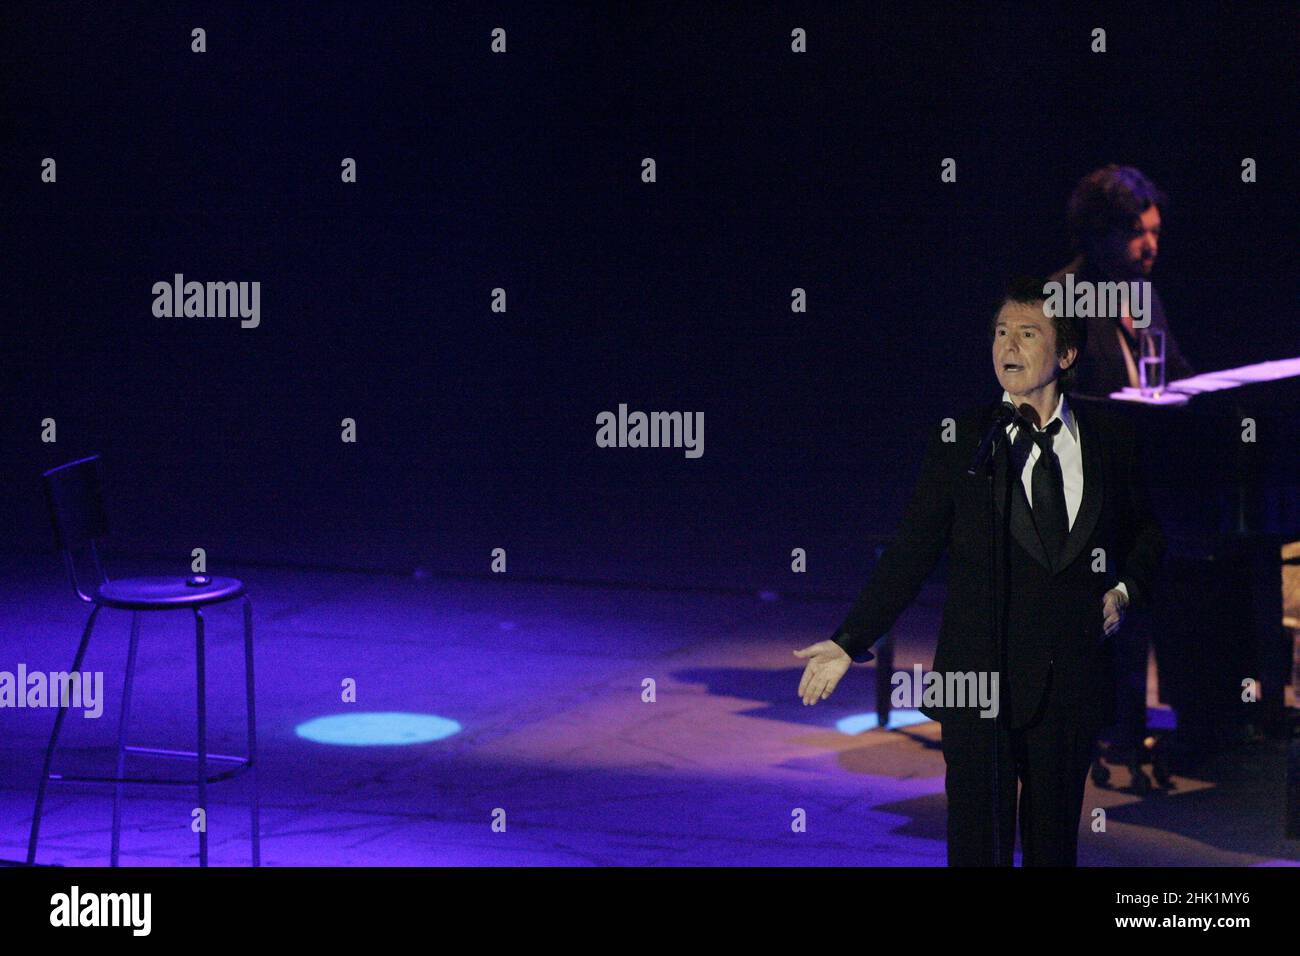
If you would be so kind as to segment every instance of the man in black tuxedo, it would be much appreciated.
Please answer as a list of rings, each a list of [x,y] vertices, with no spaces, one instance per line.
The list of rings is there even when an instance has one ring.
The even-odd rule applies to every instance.
[[[941,723],[948,804],[948,865],[1011,865],[1016,831],[1016,785],[1020,781],[1019,820],[1024,865],[1076,865],[1078,828],[1088,767],[1098,731],[1115,718],[1111,641],[1129,607],[1147,604],[1165,542],[1148,506],[1131,427],[1098,411],[1073,409],[1065,396],[1088,334],[1081,320],[1045,314],[1041,281],[1026,281],[1010,293],[993,319],[990,353],[1004,397],[1020,411],[986,470],[970,477],[966,470],[1001,406],[995,402],[936,428],[895,540],[885,552],[843,623],[829,639],[794,652],[807,662],[798,690],[806,705],[828,698],[851,664],[873,659],[869,650],[913,600],[945,549],[949,555],[947,591],[933,671],[998,675],[999,711],[996,720],[948,698],[920,710]],[[995,862],[991,765],[996,735],[999,776],[997,807],[999,853]],[[991,571],[996,567],[1002,654],[997,666]]]

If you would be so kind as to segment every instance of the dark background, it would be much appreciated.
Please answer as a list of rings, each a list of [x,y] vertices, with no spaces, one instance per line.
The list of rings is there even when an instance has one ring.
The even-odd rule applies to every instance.
[[[187,558],[192,547],[207,547],[211,571],[236,561],[482,574],[493,547],[506,547],[516,574],[785,587],[792,547],[809,549],[808,588],[859,583],[876,539],[892,531],[932,422],[997,395],[984,336],[999,290],[1012,274],[1049,272],[1066,263],[1065,201],[1078,178],[1107,161],[1138,165],[1171,196],[1155,278],[1184,351],[1200,371],[1297,354],[1295,224],[1297,14],[1294,4],[1140,5],[1072,11],[1047,5],[666,5],[208,4],[61,4],[7,6],[3,12],[4,348],[0,546],[56,565],[38,477],[45,467],[102,452],[119,551]],[[261,281],[261,327],[242,330],[237,319],[154,318],[152,284],[180,272],[190,281]],[[629,409],[705,412],[705,453],[595,447],[597,413]],[[507,29],[509,53],[489,53],[490,30]],[[341,418],[357,419],[359,443],[339,441]],[[789,52],[793,27],[808,30],[808,54]],[[58,160],[58,184],[39,182],[44,156]],[[342,158],[357,159],[358,183],[340,183]],[[207,29],[207,53],[190,53],[192,27]],[[488,310],[495,286],[508,290],[508,313]],[[1094,26],[1106,28],[1108,53],[1089,52]],[[58,444],[40,443],[44,417],[57,419]],[[790,312],[793,287],[807,289],[809,312]],[[957,159],[957,183],[940,183],[942,158]],[[658,183],[639,181],[645,156],[657,159]],[[1258,183],[1240,182],[1245,156],[1258,160]]]

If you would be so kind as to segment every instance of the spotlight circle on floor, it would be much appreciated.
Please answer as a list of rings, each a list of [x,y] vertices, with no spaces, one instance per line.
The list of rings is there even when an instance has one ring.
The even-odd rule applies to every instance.
[[[854,735],[875,729],[879,726],[877,713],[869,713],[857,714],[839,719],[836,723],[836,728],[839,732],[849,735]],[[927,722],[931,719],[917,710],[905,708],[894,709],[891,713],[888,729],[895,729]]]
[[[319,743],[347,746],[402,746],[441,740],[458,733],[463,727],[456,721],[436,715],[398,712],[367,712],[331,715],[315,718],[298,725],[295,731],[299,737]]]

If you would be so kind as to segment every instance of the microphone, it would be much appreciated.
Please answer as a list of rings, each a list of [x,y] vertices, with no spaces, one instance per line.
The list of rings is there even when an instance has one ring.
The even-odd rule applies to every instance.
[[[996,446],[1005,435],[1005,429],[1018,415],[1018,409],[1010,402],[1004,401],[993,413],[990,423],[982,440],[976,451],[966,473],[973,478],[993,454]]]

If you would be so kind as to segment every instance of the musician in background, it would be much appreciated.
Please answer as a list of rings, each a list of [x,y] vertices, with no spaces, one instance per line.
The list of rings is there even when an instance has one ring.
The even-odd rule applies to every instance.
[[[1161,207],[1167,203],[1164,193],[1137,168],[1111,164],[1087,174],[1076,186],[1068,203],[1068,226],[1077,257],[1049,279],[1064,283],[1066,274],[1073,273],[1075,282],[1150,281],[1158,254],[1161,229]],[[1116,711],[1114,724],[1100,735],[1110,742],[1109,760],[1129,764],[1136,774],[1141,761],[1147,729],[1147,666],[1154,622],[1146,615],[1138,614],[1115,642]],[[1087,346],[1078,363],[1077,394],[1103,398],[1125,386],[1138,387],[1138,339],[1131,315],[1097,316],[1088,319]],[[1169,326],[1162,303],[1153,283],[1150,287],[1149,329],[1165,332],[1166,381],[1170,382],[1196,374],[1184,357]]]
[[[1167,201],[1163,193],[1136,168],[1111,164],[1087,175],[1078,184],[1069,199],[1068,222],[1076,258],[1049,279],[1064,283],[1066,274],[1073,273],[1076,282],[1149,281],[1157,258],[1161,226],[1161,207]],[[1103,397],[1126,386],[1138,387],[1138,340],[1131,316],[1126,315],[1094,317],[1088,320],[1087,349],[1079,361],[1077,393]],[[1174,381],[1195,374],[1180,350],[1167,321],[1161,299],[1152,284],[1148,328],[1165,332],[1166,381]]]

